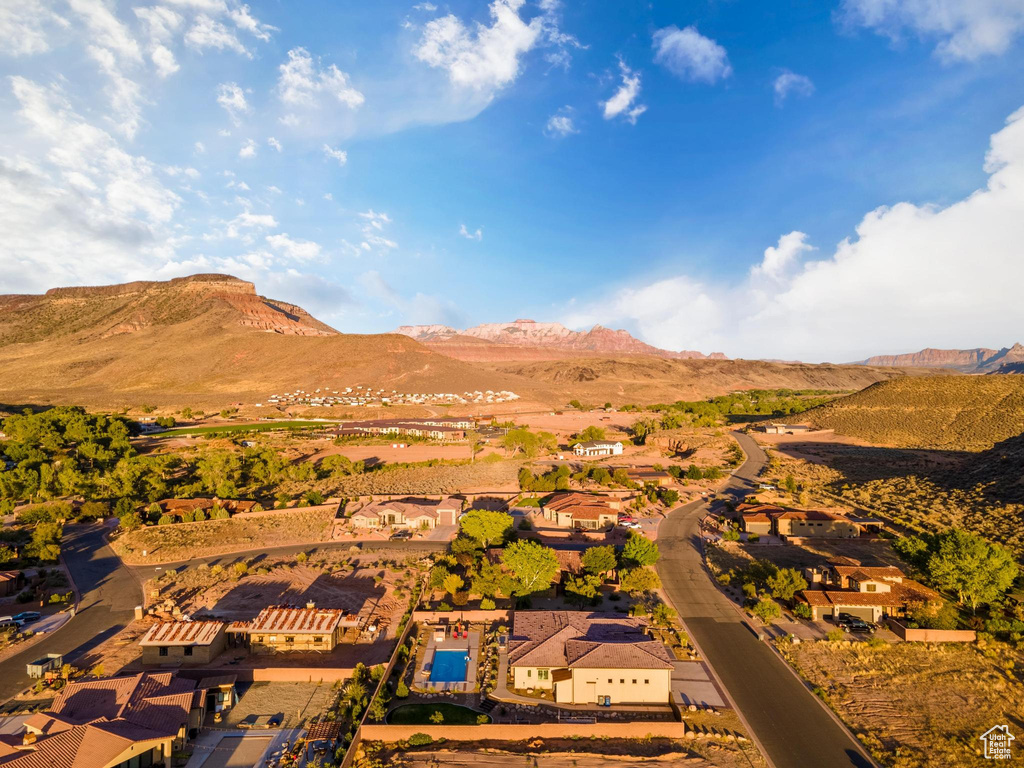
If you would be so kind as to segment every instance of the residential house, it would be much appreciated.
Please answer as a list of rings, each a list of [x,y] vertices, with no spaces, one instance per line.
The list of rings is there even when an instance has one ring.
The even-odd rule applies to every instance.
[[[251,651],[260,654],[299,651],[332,652],[338,644],[345,630],[359,627],[358,617],[350,615],[339,609],[320,609],[311,604],[304,608],[281,606],[270,607],[262,610],[256,618],[249,622],[234,622],[227,627],[228,634],[247,636]]]
[[[49,710],[31,715],[24,722],[24,733],[0,735],[0,767],[5,768],[53,768],[60,766],[91,768],[146,768],[157,765],[171,765],[171,754],[182,751],[191,730],[200,728],[207,710],[208,691],[199,683],[164,672],[68,683],[58,694]]]
[[[760,425],[755,429],[764,433],[775,434],[800,434],[812,431],[811,427],[807,425],[798,425],[775,423]]]
[[[614,455],[621,455],[623,452],[623,445],[620,441],[602,440],[596,440],[577,443],[572,450],[576,456],[592,457]]]
[[[903,616],[919,604],[936,604],[941,602],[941,596],[918,582],[908,579],[900,569],[893,566],[863,566],[848,557],[830,561],[825,567],[805,569],[805,577],[813,588],[801,592],[798,598],[810,606],[813,620],[819,620],[845,613],[877,623],[884,615]]]
[[[647,620],[614,614],[565,611],[516,611],[507,652],[515,688],[523,690],[535,689],[552,690],[555,703],[601,705],[669,703],[671,692],[672,659],[664,645],[647,635]]]
[[[163,514],[172,516],[181,517],[186,513],[194,513],[202,510],[209,517],[215,508],[224,509],[232,515],[242,512],[258,511],[263,508],[258,502],[243,500],[213,498],[171,499],[164,499],[157,502]]]
[[[613,503],[604,497],[581,493],[567,493],[552,496],[542,503],[541,510],[544,519],[561,527],[589,530],[602,530],[615,525],[618,518],[617,508],[621,505],[616,499]]]
[[[836,513],[820,510],[802,510],[766,504],[755,505],[749,504],[739,504],[736,509],[740,514],[742,529],[749,534],[774,535],[784,538],[856,538],[860,536],[862,531],[861,525],[853,519]]]
[[[13,570],[11,571],[0,571],[0,596],[11,596],[20,592],[26,586],[26,579],[24,575],[21,571]]]
[[[391,527],[415,530],[436,528],[438,526],[452,526],[456,524],[462,507],[461,500],[449,498],[434,500],[411,498],[404,498],[400,500],[371,502],[353,513],[350,519],[353,526],[357,528],[378,528]]]
[[[643,468],[627,467],[625,472],[630,480],[641,485],[653,484],[659,486],[666,486],[671,484],[675,481],[673,477],[668,471]]]
[[[151,627],[140,641],[143,663],[153,665],[174,663],[187,665],[208,664],[225,650],[226,644],[225,623],[217,621],[163,621]]]

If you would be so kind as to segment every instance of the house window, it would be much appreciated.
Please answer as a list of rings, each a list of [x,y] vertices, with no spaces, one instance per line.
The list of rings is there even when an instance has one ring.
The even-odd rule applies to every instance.
[[[288,644],[293,644],[295,639],[294,636],[286,636],[285,641]]]
[[[538,679],[543,680],[549,680],[549,670],[545,669],[538,669]]]
[[[613,679],[609,678],[607,681],[608,684],[612,684],[613,683]]]
[[[644,682],[645,685],[649,685],[649,679],[645,679]]]
[[[527,678],[532,677],[532,671],[533,670],[529,669],[527,671]]]
[[[633,679],[632,682],[633,685],[636,685],[637,683],[637,679]]]
[[[625,684],[625,679],[620,679],[620,684]]]
[[[877,585],[873,583],[869,583],[865,585],[867,593],[868,592],[875,592],[877,588]]]
[[[164,657],[168,656],[168,648],[166,647],[159,647],[159,656]]]
[[[190,657],[193,655],[193,647],[191,646],[186,646],[184,649],[184,655]]]
[[[314,643],[322,643],[323,641],[323,637],[321,636],[316,636],[312,639]]]

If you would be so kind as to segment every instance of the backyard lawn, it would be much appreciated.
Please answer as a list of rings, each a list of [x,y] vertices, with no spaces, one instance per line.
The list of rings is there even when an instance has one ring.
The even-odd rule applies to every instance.
[[[409,704],[398,707],[390,713],[387,720],[389,724],[398,725],[429,725],[434,722],[430,719],[435,713],[440,713],[443,717],[442,725],[476,725],[482,713],[462,706],[446,703],[424,703],[422,704]],[[487,723],[491,719],[485,715]]]

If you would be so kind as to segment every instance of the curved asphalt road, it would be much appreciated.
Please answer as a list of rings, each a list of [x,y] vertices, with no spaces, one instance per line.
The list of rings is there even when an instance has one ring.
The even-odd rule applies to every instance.
[[[745,624],[735,605],[720,591],[703,565],[698,521],[708,512],[705,502],[695,502],[674,510],[659,526],[658,542],[662,557],[657,568],[667,594],[701,653],[712,667],[774,768],[868,768],[873,765],[860,746],[842,727],[766,643],[759,641]],[[734,434],[748,458],[724,486],[722,493],[741,497],[754,488],[757,477],[767,460],[763,451],[748,435]]]
[[[33,683],[26,673],[26,665],[50,652],[63,654],[66,662],[73,663],[83,655],[123,629],[133,618],[135,606],[143,602],[140,586],[105,542],[105,528],[99,524],[65,526],[61,552],[80,594],[79,609],[75,616],[54,633],[21,652],[0,662],[0,701],[5,701]]]

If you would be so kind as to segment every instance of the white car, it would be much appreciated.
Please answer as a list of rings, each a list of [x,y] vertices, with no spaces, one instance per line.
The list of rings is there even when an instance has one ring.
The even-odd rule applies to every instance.
[[[772,491],[776,490],[775,485],[765,483],[761,483],[757,486],[759,490],[765,490]]]

